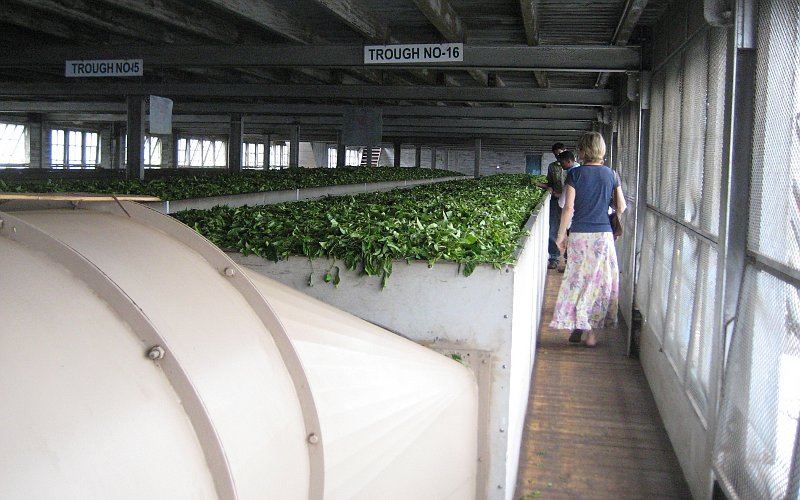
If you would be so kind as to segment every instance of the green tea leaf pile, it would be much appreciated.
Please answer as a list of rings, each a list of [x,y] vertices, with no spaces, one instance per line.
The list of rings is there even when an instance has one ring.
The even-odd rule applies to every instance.
[[[204,175],[184,175],[179,169],[160,172],[160,178],[142,181],[136,180],[49,180],[45,182],[14,182],[0,180],[0,192],[35,192],[39,193],[68,192],[147,195],[156,196],[164,200],[171,200],[317,187],[337,185],[436,178],[458,176],[463,174],[440,169],[383,167],[379,168],[347,167],[334,169],[320,168],[290,168],[281,170],[247,171],[236,174],[220,173]]]
[[[385,282],[392,272],[393,260],[424,260],[431,266],[440,259],[462,264],[463,274],[469,276],[478,264],[487,263],[497,267],[512,263],[519,238],[523,236],[525,223],[544,196],[546,191],[532,185],[533,176],[522,174],[501,174],[474,180],[451,181],[405,189],[274,205],[237,207],[219,206],[209,210],[188,210],[174,215],[222,248],[277,261],[293,255],[314,258],[325,257],[342,261],[349,269],[357,269],[368,275],[381,277]],[[329,281],[338,282],[338,268]]]

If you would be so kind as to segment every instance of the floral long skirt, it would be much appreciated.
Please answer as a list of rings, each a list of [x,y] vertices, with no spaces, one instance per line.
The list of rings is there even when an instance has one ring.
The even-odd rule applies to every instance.
[[[568,237],[567,250],[568,258],[565,271],[556,302],[552,321],[549,326],[556,329],[577,329],[586,330],[616,326],[617,320],[619,289],[619,272],[613,236],[609,231],[600,233],[570,233]]]

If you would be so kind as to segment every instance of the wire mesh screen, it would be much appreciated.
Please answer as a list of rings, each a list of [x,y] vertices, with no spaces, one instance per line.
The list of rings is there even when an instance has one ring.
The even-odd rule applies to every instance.
[[[632,209],[637,197],[639,132],[639,108],[638,103],[629,102],[620,108],[618,115],[619,123],[618,144],[617,148],[618,154],[615,167],[620,176],[622,190],[629,202]],[[630,210],[621,217],[625,235],[616,242],[620,276],[619,290],[620,310],[627,324],[632,325],[633,294],[635,275],[634,252],[634,241],[635,227],[634,210]]]
[[[711,374],[712,352],[712,345],[717,277],[717,260],[718,256],[716,248],[705,241],[698,239],[699,250],[695,293],[694,316],[691,327],[691,337],[687,369],[689,380],[689,394],[705,416],[708,407]]]
[[[656,237],[657,233],[656,228],[656,213],[649,209],[645,211],[644,219],[643,238],[641,248],[640,265],[637,278],[636,293],[635,297],[637,305],[640,311],[646,314],[649,309],[649,303],[651,295],[651,285],[655,259]]]
[[[633,298],[635,274],[635,266],[633,257],[634,249],[634,228],[635,222],[633,209],[623,214],[622,221],[624,232],[623,236],[618,239],[616,244],[618,257],[619,269],[619,306],[627,325],[632,325]]]
[[[704,419],[707,415],[716,309],[717,243],[706,238],[717,236],[720,219],[722,159],[724,150],[725,96],[727,61],[727,30],[708,27],[698,33],[654,73],[651,84],[651,115],[647,188],[647,201],[654,209],[648,216],[643,235],[641,262],[637,286],[636,300],[653,334],[663,342],[663,349],[688,395]]]
[[[661,165],[662,161],[663,126],[664,112],[664,91],[665,81],[664,72],[654,74],[651,84],[650,118],[649,137],[649,148],[647,174],[647,202],[655,206],[660,206]]]
[[[621,184],[623,191],[628,199],[636,199],[637,195],[637,181],[639,130],[639,108],[637,104],[629,102],[619,110],[619,120],[618,149],[619,153],[618,160],[615,166],[620,176]]]
[[[664,337],[664,350],[681,378],[683,375],[691,336],[695,299],[697,270],[699,258],[699,251],[697,238],[678,227],[675,232],[675,242],[670,281],[670,290],[668,312]]]
[[[707,114],[703,170],[703,188],[701,208],[700,228],[713,235],[718,235],[719,228],[721,181],[724,129],[725,95],[725,80],[727,60],[727,32],[723,29],[709,30],[708,41],[708,77],[706,111]]]
[[[800,348],[800,287],[797,282],[800,265],[800,50],[800,7],[796,0],[761,0],[758,5],[755,93],[748,249],[755,254],[754,262],[748,265],[738,303],[738,312],[729,354],[714,455],[714,466],[727,491],[738,498],[800,498],[800,492]]]
[[[800,270],[800,46],[800,18],[797,1],[774,0],[760,2],[757,46],[756,95],[753,147],[753,170],[751,178],[751,213],[748,245],[750,249],[795,270]]]
[[[669,303],[669,299],[674,249],[675,251],[675,226],[673,222],[662,216],[656,215],[656,237],[650,282],[650,295],[647,312],[645,319],[651,326],[658,338],[663,340],[663,336],[666,328],[666,316]]]
[[[727,490],[740,498],[798,498],[797,482],[800,478],[792,477],[791,466],[798,436],[798,418],[800,410],[800,298],[797,288],[764,271],[757,270],[751,266],[747,269],[739,304],[739,314],[730,349],[714,455],[717,473]]]
[[[708,61],[707,34],[703,33],[694,39],[683,54],[683,68],[680,139],[679,149],[680,161],[680,175],[678,176],[677,209],[676,216],[694,226],[699,226],[703,189],[704,150],[706,129],[706,98],[708,78]]]
[[[671,215],[677,215],[677,195],[679,178],[681,174],[679,166],[680,136],[681,138],[682,67],[680,58],[674,58],[666,65],[665,76],[664,105],[662,149],[660,169],[661,173],[660,184],[660,191],[661,195],[657,207]]]

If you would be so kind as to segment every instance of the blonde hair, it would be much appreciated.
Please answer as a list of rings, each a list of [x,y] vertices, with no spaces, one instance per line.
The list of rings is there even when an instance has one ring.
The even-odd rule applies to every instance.
[[[606,151],[606,144],[601,134],[597,132],[588,132],[581,136],[578,142],[578,150],[583,153],[582,161],[585,163],[603,163]]]

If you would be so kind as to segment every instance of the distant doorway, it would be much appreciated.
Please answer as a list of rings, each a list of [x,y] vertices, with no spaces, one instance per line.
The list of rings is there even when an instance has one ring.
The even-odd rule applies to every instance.
[[[529,174],[541,174],[541,164],[542,154],[526,154],[526,163],[525,172]]]

